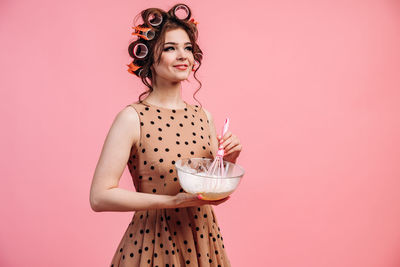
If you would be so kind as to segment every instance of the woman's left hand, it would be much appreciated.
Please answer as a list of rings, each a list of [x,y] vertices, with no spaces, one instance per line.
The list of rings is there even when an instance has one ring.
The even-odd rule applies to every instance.
[[[222,140],[220,135],[216,136],[219,142],[219,148],[221,145],[224,149],[224,155],[223,159],[232,163],[236,163],[236,161],[242,149],[242,146],[239,139],[229,131],[227,131],[223,137]]]

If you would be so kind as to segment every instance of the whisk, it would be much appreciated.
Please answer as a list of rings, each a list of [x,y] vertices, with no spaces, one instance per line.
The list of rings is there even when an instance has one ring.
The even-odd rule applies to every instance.
[[[224,170],[223,158],[224,154],[224,148],[221,146],[219,146],[217,154],[215,158],[212,163],[207,172],[207,175],[216,176],[222,176],[226,175],[227,170],[228,169]],[[229,125],[229,118],[226,118],[223,128],[221,136],[221,138],[223,137],[228,129]]]

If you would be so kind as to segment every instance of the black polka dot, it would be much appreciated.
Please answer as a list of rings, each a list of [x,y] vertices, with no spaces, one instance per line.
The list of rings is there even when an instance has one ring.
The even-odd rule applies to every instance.
[[[181,143],[178,141],[176,141],[176,144],[179,145]]]
[[[181,154],[178,153],[177,156],[180,157],[181,157]]]
[[[173,120],[174,120],[174,117],[172,116],[169,117]]]
[[[145,153],[145,149],[142,149],[142,153]]]
[[[195,132],[191,133],[195,136],[196,136],[196,133]]]
[[[139,249],[138,252],[140,255],[142,253],[142,249]]]
[[[181,123],[178,125],[181,127],[183,127],[183,124]]]
[[[154,148],[154,151],[157,152],[158,150],[158,148]]]
[[[159,113],[161,112],[159,109],[155,110]]]
[[[192,122],[190,123],[194,126],[195,125],[194,122]]]
[[[188,244],[187,240],[184,240],[184,243],[185,245]]]
[[[183,117],[187,119],[189,117],[187,115],[183,115],[185,116]]]
[[[181,222],[179,221],[175,222],[178,224],[176,225],[181,225]]]
[[[173,169],[171,169],[170,168],[169,173],[173,173]]]
[[[162,138],[163,137],[158,137],[158,141],[159,139],[161,142]]]
[[[200,238],[203,238],[205,236],[202,234],[200,234]]]
[[[159,117],[157,118],[161,120],[163,118],[161,116],[157,116]]]
[[[158,129],[161,133],[162,129],[162,128],[158,128]]]
[[[191,141],[195,144],[196,144],[196,141],[195,140]]]
[[[154,170],[154,166],[149,167],[153,170]]]
[[[149,107],[145,107],[145,110],[148,111],[149,109]]]
[[[134,254],[132,253],[130,253],[130,257],[134,257]]]
[[[160,178],[163,179],[164,179],[164,175],[160,175]]]
[[[189,144],[186,140],[185,143],[187,146]]]
[[[144,115],[143,112],[140,112],[140,115]]]
[[[188,252],[191,253],[193,251],[189,248],[188,247]]]
[[[155,123],[154,121],[150,121],[150,122],[153,126]]]
[[[153,189],[152,192],[155,193],[156,193],[156,189]]]
[[[174,165],[175,163],[174,159],[171,163]]]
[[[178,180],[176,176],[173,180],[176,181]]]
[[[163,244],[161,242],[160,244],[160,248],[163,248]]]
[[[150,136],[150,134],[146,134],[146,137],[149,138]]]
[[[187,259],[186,264],[190,264],[190,260],[188,260]]]
[[[144,126],[144,123],[142,122],[139,124],[142,126]]]
[[[154,257],[157,258],[158,256],[158,254],[156,253],[154,253]]]
[[[166,148],[165,151],[168,152],[169,152],[169,148]]]
[[[159,158],[159,162],[162,163],[163,161],[162,157],[160,160]]]
[[[170,124],[168,123],[165,124],[167,125],[165,126],[170,127]]]
[[[152,179],[152,177],[149,177],[150,182]]]
[[[175,134],[179,137],[181,135],[178,133]]]

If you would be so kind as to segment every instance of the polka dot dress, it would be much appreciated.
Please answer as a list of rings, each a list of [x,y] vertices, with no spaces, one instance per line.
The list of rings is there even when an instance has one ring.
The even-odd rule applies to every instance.
[[[181,208],[144,210],[135,212],[115,252],[110,266],[150,266],[167,267],[190,266],[231,266],[225,251],[223,240],[214,211],[211,205],[202,205],[204,206]],[[190,105],[185,102],[186,107],[182,109],[169,109],[151,105],[146,100],[128,105],[136,110],[140,119],[140,141],[132,147],[128,163],[128,167],[137,191],[152,194],[175,195],[183,190],[179,183],[176,170],[174,165],[177,160],[184,158],[214,158],[210,143],[211,138],[208,118],[204,111],[197,105]]]

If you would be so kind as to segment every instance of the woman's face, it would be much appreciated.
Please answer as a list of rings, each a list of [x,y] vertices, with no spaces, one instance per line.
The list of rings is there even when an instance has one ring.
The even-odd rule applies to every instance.
[[[188,35],[184,29],[178,28],[179,29],[170,30],[165,33],[165,40],[159,64],[155,61],[153,66],[155,73],[156,83],[162,80],[173,82],[179,82],[185,80],[189,77],[192,67],[194,63],[194,59],[192,51],[193,48]]]

